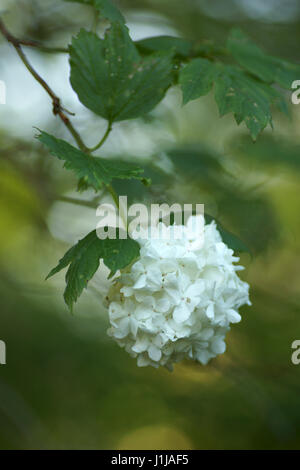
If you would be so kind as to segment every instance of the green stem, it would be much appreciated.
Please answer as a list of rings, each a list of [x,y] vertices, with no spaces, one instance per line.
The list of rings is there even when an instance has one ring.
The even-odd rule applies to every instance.
[[[89,153],[93,152],[100,148],[104,143],[108,137],[112,129],[112,123],[110,122],[108,122],[108,125],[105,133],[99,143],[95,146],[89,149]]]
[[[106,187],[108,191],[111,195],[118,209],[119,209],[119,200],[117,194],[111,185],[106,185]]]
[[[38,49],[39,50],[42,52],[49,53],[55,53],[53,54],[60,53],[67,53],[69,52],[68,48],[59,47],[55,47],[45,46],[41,44],[37,43],[30,44],[26,44],[23,42],[21,43],[25,46],[26,46]]]
[[[92,201],[83,200],[66,196],[60,196],[56,199],[59,201],[65,202],[76,205],[87,207],[95,209],[99,206],[94,202]]]
[[[96,10],[94,16],[94,18],[91,30],[92,32],[96,33],[99,21],[99,12],[100,11]]]

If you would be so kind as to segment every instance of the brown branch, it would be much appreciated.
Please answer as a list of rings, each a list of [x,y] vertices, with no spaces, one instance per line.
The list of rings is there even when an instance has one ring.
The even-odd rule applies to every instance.
[[[89,150],[85,145],[77,131],[76,131],[66,113],[73,114],[62,107],[60,98],[58,97],[46,82],[36,71],[32,66],[25,55],[22,49],[21,45],[33,45],[33,42],[29,41],[24,41],[20,40],[11,34],[7,29],[0,17],[0,30],[3,35],[13,46],[24,64],[33,77],[37,80],[51,98],[53,107],[53,114],[59,117],[72,135],[80,149],[85,152],[88,152]]]

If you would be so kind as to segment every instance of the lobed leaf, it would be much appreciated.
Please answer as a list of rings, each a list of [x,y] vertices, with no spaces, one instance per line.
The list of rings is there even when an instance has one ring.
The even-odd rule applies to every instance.
[[[194,59],[185,67],[180,71],[179,80],[183,94],[183,104],[206,94],[211,90],[213,83],[215,84],[214,95],[221,116],[232,112],[238,124],[244,121],[250,131],[251,137],[255,140],[260,132],[269,124],[272,126],[272,122],[271,105],[275,105],[282,111],[287,113],[287,108],[284,100],[280,93],[270,86],[255,79],[243,72],[239,67],[210,62],[205,59]]]
[[[267,83],[278,83],[282,88],[291,89],[292,82],[300,77],[300,65],[291,63],[287,61],[267,54],[254,43],[239,29],[233,29],[227,41],[227,48],[238,63],[252,74]]]
[[[271,104],[276,103],[280,96],[275,90],[271,92],[263,85],[259,82],[246,75],[237,67],[222,65],[218,65],[219,73],[215,85],[215,97],[219,110],[221,116],[231,112],[233,113],[238,124],[244,121],[250,132],[252,138],[255,140],[260,132],[269,124],[272,126]]]
[[[151,54],[144,58],[140,57],[138,51],[130,37],[126,26],[119,23],[112,23],[110,28],[106,31],[104,39],[100,39],[96,34],[82,30],[76,38],[74,38],[70,47],[71,84],[79,99],[86,107],[110,122],[136,118],[149,112],[161,101],[172,82],[172,52],[163,51]]]
[[[77,300],[88,283],[98,269],[101,258],[105,264],[111,271],[110,277],[118,270],[124,268],[138,258],[140,249],[138,243],[130,238],[124,239],[110,239],[100,240],[97,236],[96,230],[94,230],[67,251],[56,267],[48,274],[47,279],[68,266],[69,266],[66,275],[66,287],[64,293],[64,298],[67,305],[72,310],[73,305]]]
[[[207,94],[211,89],[213,85],[214,80],[216,76],[216,69],[214,63],[206,59],[202,58],[198,58],[193,60],[182,69],[179,76],[179,84],[181,85],[183,96],[183,105],[194,99],[198,98]]]
[[[192,52],[193,47],[193,43],[190,41],[182,38],[169,36],[159,36],[147,38],[140,40],[135,42],[136,47],[143,53],[155,52],[160,51],[173,51],[175,54],[185,58],[189,56]]]
[[[110,160],[89,155],[74,147],[64,140],[58,139],[45,132],[41,131],[38,140],[47,146],[51,154],[55,156],[61,160],[65,161],[64,167],[73,171],[81,182],[82,190],[92,186],[96,191],[100,189],[103,183],[110,184],[113,179],[129,179],[134,178],[146,182],[142,175],[143,169],[135,166],[134,164],[122,161]]]
[[[99,12],[102,17],[106,18],[111,21],[116,21],[125,22],[125,20],[123,16],[116,6],[109,0],[66,0],[64,1],[71,2],[75,2],[87,5],[90,5],[94,7]]]

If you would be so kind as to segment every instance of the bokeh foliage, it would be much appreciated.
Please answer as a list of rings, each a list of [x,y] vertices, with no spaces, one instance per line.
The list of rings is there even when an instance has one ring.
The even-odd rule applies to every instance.
[[[275,132],[269,130],[253,144],[244,127],[237,128],[231,116],[220,119],[211,95],[182,107],[180,91],[171,92],[168,103],[139,123],[140,129],[158,139],[157,149],[140,156],[132,144],[132,152],[110,149],[110,141],[105,149],[110,157],[142,164],[146,176],[153,180],[149,188],[136,181],[119,180],[114,186],[121,195],[124,187],[132,200],[205,203],[208,212],[249,245],[254,256],[242,255],[242,262],[248,267],[243,276],[251,285],[252,307],[243,309],[243,322],[234,327],[228,336],[228,351],[205,368],[190,362],[178,365],[173,374],[163,370],[141,369],[104,334],[108,325],[98,276],[80,301],[72,317],[61,301],[63,275],[52,283],[42,281],[57,260],[69,246],[54,238],[55,228],[49,218],[55,207],[67,220],[70,204],[56,201],[73,187],[75,179],[62,170],[60,163],[46,156],[45,149],[31,138],[17,138],[13,129],[4,128],[1,134],[1,254],[0,289],[1,293],[0,336],[7,344],[7,366],[0,366],[0,448],[9,448],[238,448],[299,448],[300,427],[300,368],[291,363],[291,342],[300,335],[299,288],[299,160],[299,106],[290,106],[291,119],[275,115]],[[210,39],[222,45],[232,26],[240,26],[272,55],[278,55],[299,63],[299,53],[296,46],[300,21],[299,16],[282,23],[250,18],[233,1],[232,17],[226,16],[219,1],[219,15],[209,13],[203,2],[188,0],[183,9],[181,1],[127,0],[118,3],[133,24],[141,21],[135,11],[143,13],[142,24],[174,28],[176,35],[199,41]],[[77,32],[84,20],[88,26],[93,18],[88,8],[70,4],[63,8],[60,1],[20,1],[12,4],[8,18],[11,25],[23,36],[59,45],[68,43],[69,35]],[[84,222],[88,209],[81,206],[76,216]],[[121,127],[130,142],[132,128]],[[171,137],[166,143],[159,132],[163,129]],[[80,23],[77,16],[66,14],[70,7],[80,15]],[[5,108],[1,108],[1,116],[5,121]],[[53,119],[49,114],[49,126],[54,126]],[[13,50],[4,59],[12,60]]]

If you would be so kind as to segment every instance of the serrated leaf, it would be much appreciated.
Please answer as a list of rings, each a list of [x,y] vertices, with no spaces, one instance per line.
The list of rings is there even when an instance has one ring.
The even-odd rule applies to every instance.
[[[255,140],[260,132],[269,124],[272,126],[272,122],[271,105],[275,105],[280,111],[288,114],[288,109],[284,98],[275,88],[252,77],[237,66],[232,66],[214,63],[202,58],[193,60],[180,71],[179,78],[183,94],[183,105],[206,94],[211,90],[213,83],[215,87],[214,95],[219,109],[220,117],[232,112],[238,125],[244,121],[250,131],[251,137]]]
[[[109,0],[66,0],[64,1],[70,2],[74,2],[92,6],[98,10],[101,16],[111,21],[116,21],[125,22],[125,20],[123,16],[116,6]]]
[[[83,104],[97,114],[105,118],[110,122],[136,118],[152,110],[164,96],[172,81],[172,52],[160,52],[141,58],[134,44],[129,35],[126,26],[116,23],[112,23],[110,28],[106,32],[103,40],[93,33],[82,30],[77,37],[73,39],[70,49],[71,79],[71,84]]]
[[[47,278],[47,279],[68,266],[69,266],[66,275],[66,288],[64,294],[64,298],[67,305],[72,310],[73,305],[81,294],[84,289],[99,267],[100,259],[103,259],[104,264],[111,270],[111,276],[120,269],[124,268],[138,258],[140,248],[138,243],[130,238],[124,239],[110,239],[100,240],[97,236],[96,230],[94,230],[67,251],[56,267],[52,269]]]
[[[81,182],[82,189],[86,189],[90,186],[97,190],[101,188],[102,184],[110,184],[113,179],[129,179],[133,178],[138,179],[144,182],[143,176],[141,176],[143,169],[137,167],[133,164],[122,161],[110,160],[89,155],[77,149],[64,140],[58,139],[45,132],[41,131],[41,134],[37,137],[39,141],[46,145],[52,154],[61,160],[65,161],[64,167],[73,171]]]
[[[269,124],[272,126],[271,104],[277,104],[282,101],[280,94],[274,89],[270,88],[256,80],[249,77],[238,68],[232,66],[218,65],[219,73],[215,82],[215,97],[219,110],[221,116],[231,112],[233,113],[238,124],[244,121],[250,131],[251,137],[255,140],[260,132]]]
[[[135,42],[135,44],[139,50],[143,53],[155,52],[160,51],[173,51],[177,55],[183,57],[188,57],[192,50],[193,44],[192,42],[182,38],[169,36],[157,36],[140,40]]]
[[[181,70],[179,76],[179,82],[181,86],[183,94],[183,105],[194,99],[198,98],[207,94],[211,90],[216,74],[215,65],[207,59],[200,58],[194,59]]]
[[[282,88],[291,89],[292,82],[300,77],[300,65],[294,64],[279,58],[267,54],[248,38],[248,36],[238,29],[233,29],[227,41],[227,47],[237,62],[243,67],[255,76],[268,83],[278,83]]]

